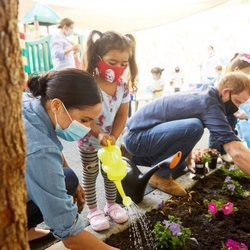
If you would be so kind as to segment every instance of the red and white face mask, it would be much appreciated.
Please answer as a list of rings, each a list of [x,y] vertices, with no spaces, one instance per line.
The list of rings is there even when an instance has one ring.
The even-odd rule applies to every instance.
[[[113,66],[109,65],[106,63],[101,59],[100,59],[97,66],[98,66],[99,70],[100,77],[111,83],[118,83],[118,81],[121,77],[125,70],[127,66],[119,67],[121,66]]]

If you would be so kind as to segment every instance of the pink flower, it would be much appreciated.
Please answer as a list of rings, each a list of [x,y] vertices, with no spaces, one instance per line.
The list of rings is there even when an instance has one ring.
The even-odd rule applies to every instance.
[[[226,245],[228,248],[228,250],[248,250],[247,244],[246,246],[244,243],[240,243],[231,239],[229,239],[228,241],[227,239]]]
[[[209,202],[208,205],[208,209],[213,215],[217,213],[217,208],[215,203],[213,202]]]
[[[229,250],[238,250],[239,246],[240,246],[239,242],[229,239],[228,241],[227,239],[226,246],[227,246]]]
[[[245,243],[240,243],[240,250],[248,250],[248,249],[247,245],[243,244]]]
[[[222,212],[223,210],[224,215],[231,215],[229,214],[233,213],[234,209],[233,207],[233,203],[229,202],[225,204],[221,207]]]

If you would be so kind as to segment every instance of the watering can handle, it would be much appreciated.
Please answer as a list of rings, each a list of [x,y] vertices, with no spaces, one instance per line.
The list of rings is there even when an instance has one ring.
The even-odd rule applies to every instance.
[[[109,140],[107,140],[107,146],[110,147],[111,145],[111,141]]]

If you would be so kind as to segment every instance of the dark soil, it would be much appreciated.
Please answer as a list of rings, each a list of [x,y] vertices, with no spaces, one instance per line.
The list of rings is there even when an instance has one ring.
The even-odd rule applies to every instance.
[[[222,247],[222,243],[226,243],[227,239],[232,239],[250,246],[250,197],[244,198],[239,198],[224,196],[218,193],[221,188],[225,178],[225,177],[220,169],[212,175],[198,181],[189,193],[189,196],[185,197],[175,197],[165,203],[161,209],[146,213],[151,229],[156,221],[161,221],[167,218],[167,215],[173,215],[180,218],[183,223],[183,226],[191,229],[192,233],[192,237],[198,241],[199,245],[196,244],[192,241],[187,242],[185,249],[220,250]],[[203,200],[206,199],[211,200],[212,198],[217,199],[220,197],[227,201],[231,201],[240,210],[228,216],[223,216],[220,218],[210,220],[204,216],[207,214],[207,207],[203,204]],[[129,239],[129,228],[123,232],[112,236],[106,240],[107,243],[123,250],[135,249],[132,243]],[[250,183],[249,179],[238,180],[245,190],[250,191]],[[143,247],[144,250],[148,250],[148,248],[145,243]]]

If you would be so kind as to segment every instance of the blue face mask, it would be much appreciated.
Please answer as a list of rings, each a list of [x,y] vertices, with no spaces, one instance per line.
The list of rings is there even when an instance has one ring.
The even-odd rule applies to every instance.
[[[89,127],[85,126],[79,122],[75,120],[72,120],[72,119],[68,112],[63,103],[62,104],[71,121],[71,123],[68,128],[64,129],[61,128],[57,121],[57,117],[55,113],[56,126],[55,131],[57,135],[58,136],[67,141],[73,142],[71,141],[76,141],[82,138],[91,130]]]
[[[73,35],[74,31],[73,33],[73,30],[70,30],[66,32],[66,35],[67,37]]]

